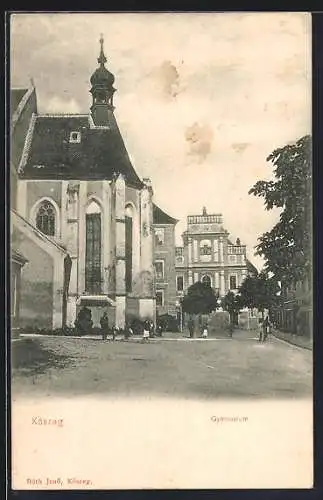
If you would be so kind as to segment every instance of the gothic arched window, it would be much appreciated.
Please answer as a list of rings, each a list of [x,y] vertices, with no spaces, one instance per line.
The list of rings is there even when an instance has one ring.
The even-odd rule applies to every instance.
[[[56,213],[54,207],[50,201],[44,200],[40,205],[37,211],[36,218],[36,226],[40,231],[49,236],[54,236],[55,234]]]
[[[126,291],[131,293],[132,289],[132,278],[133,256],[133,210],[131,205],[127,205],[125,211],[125,241],[126,245],[125,250],[125,271]]]
[[[101,279],[101,249],[102,245],[101,236],[101,210],[99,205],[93,200],[88,206],[86,210],[86,241],[85,264],[85,287],[87,292],[100,295],[102,286]]]

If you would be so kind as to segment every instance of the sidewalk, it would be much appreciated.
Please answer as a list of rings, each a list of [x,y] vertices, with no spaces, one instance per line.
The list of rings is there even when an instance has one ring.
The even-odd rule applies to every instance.
[[[205,339],[200,336],[190,337],[189,336],[188,332],[164,332],[161,337],[155,336],[149,339],[150,342],[167,341],[200,341],[204,342],[208,341],[231,340],[231,339],[227,334],[223,335],[217,335],[211,334]],[[81,339],[102,341],[102,336],[97,334],[92,334],[80,336],[74,335],[53,335],[33,333],[22,333],[17,340],[25,338],[35,338],[48,337],[60,339]],[[242,340],[256,340],[258,337],[254,331],[240,330],[236,329],[233,333],[233,339]],[[143,338],[139,335],[135,335],[125,339],[123,335],[117,335],[114,341],[137,342],[142,342]],[[106,341],[113,341],[112,335],[108,335]]]
[[[300,335],[293,334],[286,332],[282,332],[278,330],[273,329],[272,334],[275,337],[296,346],[310,350],[313,348],[312,341],[309,337]]]

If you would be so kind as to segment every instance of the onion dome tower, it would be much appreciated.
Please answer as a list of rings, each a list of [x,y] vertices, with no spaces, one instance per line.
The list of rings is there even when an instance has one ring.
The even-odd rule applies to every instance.
[[[91,111],[94,123],[98,126],[108,126],[109,122],[109,114],[114,112],[113,99],[113,95],[116,90],[113,86],[115,79],[114,75],[104,66],[107,61],[103,47],[104,39],[102,34],[100,40],[100,46],[101,44],[100,53],[98,59],[99,66],[92,75],[90,79],[91,87],[90,93],[92,94],[92,102]]]

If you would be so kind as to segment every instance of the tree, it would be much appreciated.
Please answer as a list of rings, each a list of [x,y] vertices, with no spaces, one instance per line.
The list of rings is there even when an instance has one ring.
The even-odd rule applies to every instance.
[[[274,165],[274,181],[259,181],[250,189],[249,193],[264,198],[265,209],[270,210],[276,207],[282,209],[279,220],[272,230],[263,234],[259,239],[256,255],[264,256],[265,262],[265,271],[273,274],[276,280],[282,281],[286,286],[304,279],[310,269],[311,261],[311,136],[304,136],[295,143],[275,150],[266,159]]]
[[[277,282],[274,278],[269,278],[265,272],[260,272],[259,274],[252,276],[247,276],[240,286],[239,289],[239,301],[241,307],[256,308],[263,313],[265,309],[269,309],[277,303],[277,293],[279,290],[279,286]]]
[[[191,314],[208,314],[215,310],[218,304],[217,305],[218,296],[212,288],[208,285],[200,282],[196,282],[188,288],[187,295],[184,296],[182,300],[182,311]]]

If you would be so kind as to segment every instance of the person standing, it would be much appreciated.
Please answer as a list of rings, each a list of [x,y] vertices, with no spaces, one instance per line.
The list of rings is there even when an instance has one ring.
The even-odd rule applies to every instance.
[[[264,321],[263,336],[263,342],[265,342],[266,341],[269,334],[270,328],[270,323],[269,318],[267,315]]]
[[[158,337],[162,337],[162,327],[160,323],[158,323],[156,329],[156,334]]]
[[[153,321],[150,321],[149,324],[149,335],[150,337],[154,337],[155,331],[155,329]]]
[[[119,332],[119,328],[116,326],[115,325],[112,329],[112,340],[115,341],[116,337],[117,336]]]
[[[188,321],[187,326],[188,326],[189,334],[190,338],[193,338],[194,332],[194,323],[191,317]]]
[[[259,342],[263,342],[264,328],[264,322],[262,318],[259,318],[258,322],[259,334]]]
[[[143,339],[144,341],[148,341],[150,334],[150,324],[149,320],[145,320],[144,322],[143,329]]]
[[[208,336],[208,330],[207,325],[204,325],[202,331],[202,338],[206,339]]]
[[[100,319],[100,323],[102,332],[102,337],[103,341],[105,341],[109,332],[109,320],[107,314],[107,312],[104,312],[104,313]]]

